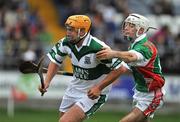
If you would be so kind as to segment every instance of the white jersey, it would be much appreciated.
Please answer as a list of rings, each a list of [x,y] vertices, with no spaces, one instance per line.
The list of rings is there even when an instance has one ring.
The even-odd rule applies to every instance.
[[[47,54],[51,61],[59,65],[61,65],[63,61],[64,57],[68,55],[71,59],[72,64],[73,68],[73,79],[70,83],[68,89],[74,89],[80,93],[87,93],[88,90],[93,86],[104,79],[109,72],[113,69],[118,67],[121,65],[121,61],[118,59],[109,60],[105,60],[101,61],[96,58],[96,53],[102,49],[102,47],[108,47],[105,43],[101,41],[89,34],[88,34],[83,42],[82,46],[80,47],[75,46],[77,45],[72,44],[65,38],[61,39],[51,50],[48,54]],[[109,92],[111,85],[103,90],[102,94],[105,94]]]

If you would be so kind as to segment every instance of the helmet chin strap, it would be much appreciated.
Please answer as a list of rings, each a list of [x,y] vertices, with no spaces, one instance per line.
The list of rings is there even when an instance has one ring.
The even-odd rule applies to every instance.
[[[88,33],[87,32],[82,36],[80,36],[80,29],[78,29],[78,35],[76,39],[78,41],[73,44],[77,44],[83,39],[85,38],[83,37],[86,37]]]

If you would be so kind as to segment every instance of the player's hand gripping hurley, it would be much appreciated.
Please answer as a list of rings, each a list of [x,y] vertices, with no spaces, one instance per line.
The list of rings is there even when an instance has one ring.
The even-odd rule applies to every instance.
[[[44,89],[45,85],[44,87],[44,83],[43,70],[42,72],[43,68],[42,66],[43,64],[44,56],[42,57],[41,58],[39,62],[37,68],[38,66],[38,74],[40,78],[41,84],[41,88]],[[43,96],[45,92],[41,92],[41,96]]]
[[[36,64],[30,61],[26,61],[20,64],[19,68],[20,72],[24,73],[25,74],[34,73],[38,73],[38,74],[40,78],[41,84],[41,88],[43,89],[45,88],[44,81],[43,73],[47,73],[48,69],[47,71],[47,68],[43,68],[43,64],[44,56],[43,56],[38,63],[39,64]],[[59,71],[56,73],[60,75],[73,76],[73,73],[62,71]],[[46,92],[41,91],[41,96],[44,96],[42,95]]]

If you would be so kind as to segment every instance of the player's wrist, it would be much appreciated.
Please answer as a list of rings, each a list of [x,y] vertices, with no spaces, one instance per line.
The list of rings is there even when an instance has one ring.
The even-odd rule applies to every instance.
[[[99,90],[97,91],[102,91],[103,90],[103,86],[100,84],[95,87]]]
[[[50,86],[50,82],[45,81],[44,86],[45,84],[45,89],[46,89]]]
[[[118,52],[117,51],[113,51],[112,56],[112,58],[118,58]]]

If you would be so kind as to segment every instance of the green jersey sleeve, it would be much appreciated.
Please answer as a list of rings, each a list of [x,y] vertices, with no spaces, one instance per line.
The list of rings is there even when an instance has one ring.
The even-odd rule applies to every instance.
[[[67,54],[65,47],[64,48],[63,44],[66,39],[64,38],[62,39],[54,45],[54,46],[47,55],[49,57],[51,61],[59,65],[61,65],[64,59]]]

